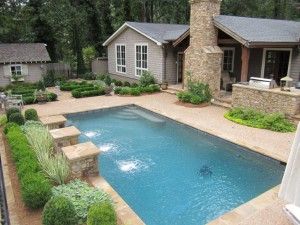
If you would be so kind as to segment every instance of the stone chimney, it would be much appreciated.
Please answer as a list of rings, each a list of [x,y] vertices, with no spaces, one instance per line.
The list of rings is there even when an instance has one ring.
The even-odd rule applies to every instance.
[[[221,0],[190,0],[191,7],[190,26],[190,44],[189,48],[185,51],[185,83],[186,85],[187,72],[191,72],[191,77],[193,81],[199,81],[208,84],[214,95],[218,94],[220,90],[221,69],[221,65],[223,54],[222,50],[218,46],[218,31],[214,24],[213,17],[220,14],[220,10]]]

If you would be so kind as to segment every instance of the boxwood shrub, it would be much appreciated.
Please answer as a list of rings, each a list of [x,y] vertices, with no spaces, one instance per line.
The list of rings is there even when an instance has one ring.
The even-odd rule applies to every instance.
[[[24,117],[23,116],[20,112],[15,112],[17,113],[12,113],[9,117],[9,122],[11,122],[15,123],[19,125],[24,125],[25,121]]]
[[[51,188],[52,186],[47,178],[43,174],[40,170],[38,166],[38,161],[34,152],[31,148],[28,142],[26,137],[19,126],[14,125],[8,128],[7,135],[8,144],[10,145],[12,157],[16,165],[17,172],[19,179],[21,188],[21,192],[22,198],[26,206],[32,209],[36,209],[44,206],[46,202],[50,199],[51,195]]]
[[[131,85],[131,87],[118,87],[114,89],[115,94],[123,95],[127,95],[138,96],[144,93],[153,93],[161,91],[159,85],[155,84],[151,84],[147,86],[137,86]]]
[[[20,109],[18,108],[12,107],[14,108],[11,108],[7,109],[6,114],[6,116],[8,120],[8,122],[10,122],[9,119],[11,114],[16,113],[21,113]]]
[[[38,115],[36,110],[34,109],[27,109],[25,112],[25,119],[28,120],[38,121]]]
[[[45,225],[77,225],[78,221],[76,213],[74,207],[72,203],[68,198],[61,196],[56,196],[51,199],[45,206],[43,211],[42,220],[42,224]]]
[[[94,96],[98,96],[103,95],[105,94],[105,90],[103,88],[97,87],[85,87],[83,88],[79,88],[72,91],[72,96],[75,98],[89,97]]]
[[[112,205],[108,202],[101,202],[103,203],[98,203],[91,206],[88,212],[87,221],[87,225],[98,225],[102,224],[109,225],[116,225],[117,223],[117,219],[115,211]]]

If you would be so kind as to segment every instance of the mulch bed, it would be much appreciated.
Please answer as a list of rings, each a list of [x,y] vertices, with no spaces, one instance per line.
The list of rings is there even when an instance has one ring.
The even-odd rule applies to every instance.
[[[14,209],[19,218],[20,224],[21,225],[41,225],[42,223],[42,209],[38,210],[32,210],[27,208],[23,203],[20,191],[20,186],[16,170],[15,165],[11,156],[10,149],[4,134],[3,135],[3,139],[5,150],[5,151],[7,158],[7,163],[9,170],[9,174],[11,181],[13,191],[15,200],[15,205]]]
[[[176,101],[175,104],[181,106],[188,108],[201,108],[206,107],[210,105],[210,103],[204,103],[197,105],[189,103],[185,103],[180,101]]]

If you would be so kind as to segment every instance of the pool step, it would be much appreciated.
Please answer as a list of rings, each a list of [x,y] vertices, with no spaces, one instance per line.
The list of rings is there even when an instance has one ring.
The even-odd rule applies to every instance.
[[[165,120],[162,119],[152,115],[149,113],[143,111],[136,108],[132,108],[134,107],[130,108],[124,109],[124,112],[126,109],[126,112],[130,112],[147,120],[155,123],[165,123]]]
[[[118,112],[116,116],[115,117],[119,119],[132,120],[138,119],[138,116],[135,114],[134,114],[131,112],[123,110],[123,111]]]

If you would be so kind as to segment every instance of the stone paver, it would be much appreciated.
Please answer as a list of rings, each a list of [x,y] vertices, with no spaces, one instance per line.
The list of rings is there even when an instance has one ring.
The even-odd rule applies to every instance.
[[[247,127],[229,121],[224,118],[224,114],[227,110],[220,107],[212,106],[201,108],[188,108],[174,104],[177,101],[176,96],[165,93],[161,93],[157,94],[137,97],[102,96],[79,99],[75,99],[71,98],[55,102],[48,103],[44,105],[35,105],[25,106],[25,108],[36,108],[40,116],[64,114],[87,111],[91,110],[131,104],[135,104],[181,122],[240,145],[274,158],[284,162],[286,162],[295,133],[281,133],[265,130]]]
[[[67,120],[64,116],[60,115],[53,115],[55,116],[50,116],[40,117],[40,121],[46,126],[48,126],[49,129],[54,129],[63,128],[65,125],[65,123]]]

